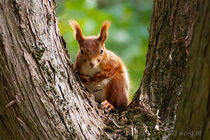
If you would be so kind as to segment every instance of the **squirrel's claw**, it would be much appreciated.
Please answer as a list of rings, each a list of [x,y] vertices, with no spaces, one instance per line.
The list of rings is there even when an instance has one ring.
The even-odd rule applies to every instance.
[[[108,109],[106,110],[110,111],[114,110],[114,106],[111,104],[106,100],[104,100],[101,104],[102,109]]]

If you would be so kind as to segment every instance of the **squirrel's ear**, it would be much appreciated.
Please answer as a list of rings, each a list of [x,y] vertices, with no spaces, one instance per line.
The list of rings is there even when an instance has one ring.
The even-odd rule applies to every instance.
[[[98,39],[103,43],[108,37],[108,30],[111,23],[111,22],[107,20],[108,21],[105,21],[102,23],[100,35]]]
[[[73,20],[70,20],[69,23],[71,26],[74,32],[75,39],[80,43],[84,40],[84,36],[83,36],[81,28],[77,21]]]

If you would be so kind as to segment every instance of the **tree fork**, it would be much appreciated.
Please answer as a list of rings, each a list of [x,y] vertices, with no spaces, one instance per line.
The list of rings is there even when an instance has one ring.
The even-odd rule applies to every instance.
[[[65,47],[65,42],[60,34],[54,12],[55,5],[55,1],[29,0],[25,1],[17,0],[0,0],[0,100],[0,138],[21,139],[89,139],[112,138],[107,135],[107,132],[116,136],[125,136],[131,138],[141,138],[145,131],[139,131],[146,125],[142,124],[142,119],[141,113],[153,119],[155,115],[151,111],[150,106],[143,104],[148,102],[154,110],[160,109],[160,114],[163,119],[173,118],[176,105],[179,95],[182,91],[187,61],[189,49],[191,42],[194,25],[197,13],[198,0],[194,1],[189,0],[185,1],[173,0],[175,1],[159,0],[154,1],[154,7],[150,31],[149,44],[146,67],[140,87],[136,94],[129,108],[121,114],[112,114],[118,119],[125,119],[124,127],[121,126],[112,119],[110,119],[99,110],[91,95],[85,91],[78,79],[74,75],[71,62],[67,51]],[[108,118],[109,122],[121,131],[114,130],[104,123]],[[122,133],[126,130],[128,133]],[[158,133],[156,130],[154,134]]]

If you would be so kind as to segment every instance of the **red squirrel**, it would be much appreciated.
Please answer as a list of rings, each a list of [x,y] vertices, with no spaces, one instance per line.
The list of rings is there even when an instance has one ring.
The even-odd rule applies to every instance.
[[[100,34],[97,36],[89,36],[85,37],[82,32],[80,25],[74,20],[70,20],[69,22],[74,32],[74,36],[77,41],[79,46],[79,50],[77,54],[75,63],[74,68],[78,74],[81,80],[85,85],[88,88],[92,91],[94,95],[97,102],[101,103],[102,108],[110,111],[116,108],[121,108],[126,107],[129,103],[129,80],[127,71],[125,66],[122,60],[114,53],[110,51],[105,48],[105,42],[108,37],[108,29],[110,25],[110,21],[104,21],[102,24]]]

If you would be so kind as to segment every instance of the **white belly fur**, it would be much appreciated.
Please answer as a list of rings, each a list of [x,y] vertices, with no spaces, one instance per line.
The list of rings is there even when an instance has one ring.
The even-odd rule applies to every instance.
[[[105,100],[106,88],[106,87],[111,80],[112,78],[113,77],[105,79],[104,80],[100,82],[96,82],[86,85],[86,87],[90,89],[92,92],[93,90],[94,97],[95,95],[95,99],[97,102],[101,102]]]
[[[110,78],[104,79],[103,81],[99,82],[94,82],[86,85],[86,87],[90,89],[93,93],[95,97],[95,99],[97,102],[101,102],[105,100],[106,87],[109,82],[111,81],[112,77]],[[83,65],[81,68],[81,71],[80,72],[85,75],[88,75],[92,77],[97,73],[101,72],[101,70],[99,66],[95,68],[91,68],[87,65]]]

